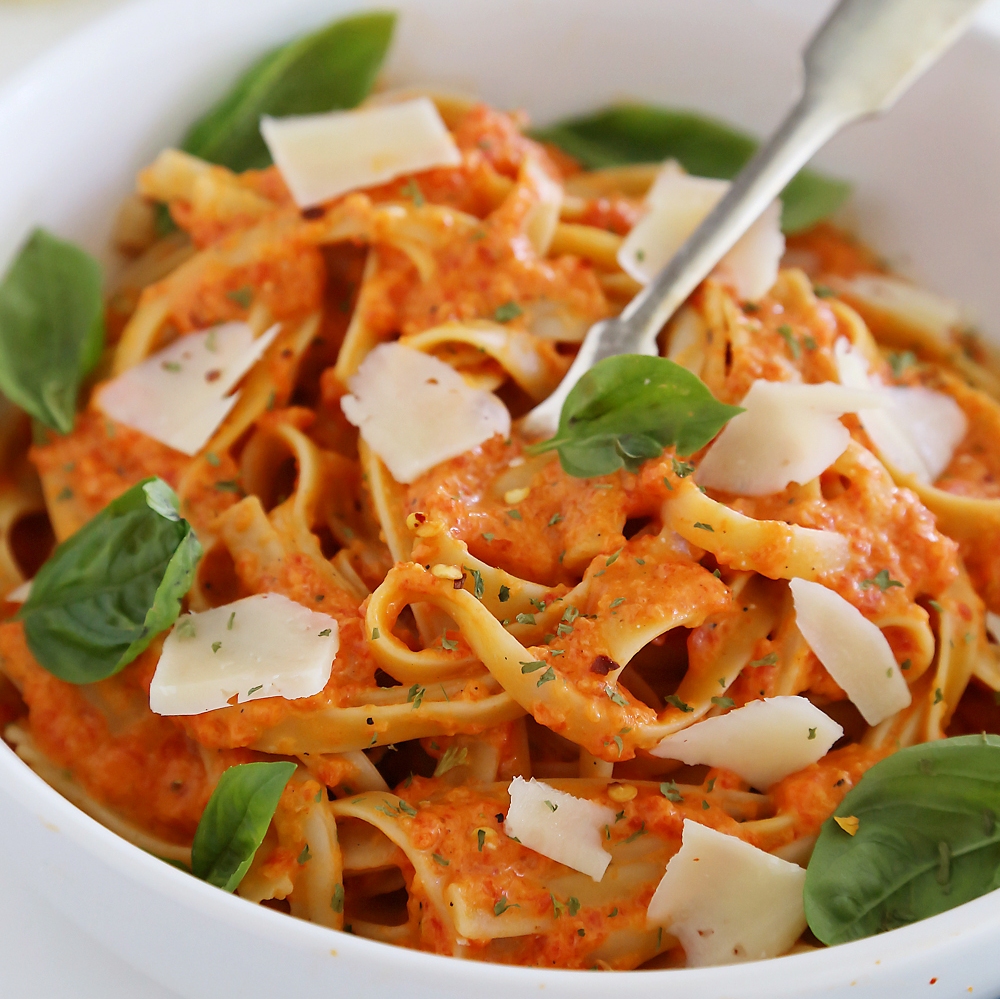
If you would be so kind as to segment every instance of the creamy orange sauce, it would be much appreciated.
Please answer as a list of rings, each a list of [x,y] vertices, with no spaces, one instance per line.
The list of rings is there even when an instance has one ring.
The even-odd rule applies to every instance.
[[[19,622],[0,623],[0,724],[20,720],[46,758],[96,801],[170,843],[189,844],[211,791],[228,765],[283,755],[302,764],[285,791],[253,869],[255,880],[283,886],[266,900],[296,908],[295,886],[307,877],[309,816],[316,807],[386,781],[409,807],[385,810],[397,845],[375,839],[383,864],[344,876],[346,922],[360,932],[430,951],[539,967],[632,969],[658,955],[682,963],[676,942],[646,925],[648,902],[689,818],[770,851],[813,836],[863,774],[893,747],[867,748],[859,742],[868,730],[843,691],[808,649],[792,664],[781,658],[797,633],[784,581],[738,571],[665,528],[670,503],[702,457],[666,451],[633,473],[623,470],[587,480],[567,475],[555,454],[532,456],[515,419],[531,404],[503,367],[457,347],[440,358],[494,379],[515,420],[509,439],[496,436],[392,492],[371,481],[358,460],[357,434],[339,408],[347,388],[335,367],[340,346],[362,329],[370,345],[453,321],[494,320],[507,329],[530,332],[530,309],[558,302],[585,326],[613,312],[607,262],[536,251],[527,230],[540,201],[529,166],[553,183],[579,172],[577,163],[524,137],[521,119],[478,105],[453,124],[463,162],[350,194],[304,213],[296,209],[277,169],[214,175],[223,189],[256,196],[235,214],[224,198],[196,205],[176,199],[168,209],[201,254],[141,292],[140,308],[163,300],[168,310],[156,343],[256,311],[288,327],[317,314],[320,334],[303,352],[290,346],[270,352],[257,371],[272,389],[266,410],[224,452],[191,459],[86,407],[67,436],[52,435],[30,448],[55,533],[65,539],[143,477],[158,476],[180,492],[181,511],[208,544],[190,599],[192,607],[219,606],[249,594],[276,592],[337,619],[340,647],[324,690],[301,699],[266,698],[173,720],[151,714],[147,701],[161,640],[117,676],[83,688],[63,683],[34,661]],[[850,545],[847,566],[820,579],[882,627],[898,664],[918,656],[920,634],[940,634],[941,609],[967,567],[977,591],[1000,610],[1000,537],[956,544],[912,491],[894,484],[855,418],[844,418],[854,442],[845,457],[815,480],[766,497],[710,496],[748,517],[840,533]],[[743,302],[714,280],[705,281],[687,303],[702,331],[699,375],[719,400],[738,404],[755,380],[836,382],[834,343],[853,330],[821,282],[881,268],[873,252],[826,223],[788,239],[787,268],[759,303]],[[692,711],[675,692],[706,675],[713,688],[703,707],[713,714],[776,694],[802,693],[843,723],[847,744],[760,794],[734,773],[657,759],[641,730]],[[489,622],[523,637],[527,670],[568,695],[513,702],[492,722],[451,720],[392,742],[375,706],[391,705],[412,722],[425,695],[457,710],[498,698],[503,689],[454,620],[429,614],[434,599],[471,584],[433,574],[439,540],[405,528],[407,514],[419,514],[483,562],[538,587],[522,620]],[[615,854],[615,874],[635,864],[642,877],[619,896],[509,837],[505,829],[509,779],[533,773],[614,810],[603,845]],[[955,495],[1000,499],[1000,407],[991,397],[956,384],[950,368],[923,362],[897,374],[886,361],[878,373],[896,384],[924,384],[953,393],[969,418],[969,432],[936,486]],[[411,654],[433,649],[440,664],[466,664],[440,684],[388,672],[365,618],[388,571],[406,592],[390,607],[393,634]],[[615,192],[569,202],[562,220],[624,236],[643,211],[635,196]],[[731,633],[762,609],[741,590],[750,574],[779,609],[731,675],[715,679]],[[296,507],[304,469],[279,452],[271,481],[258,482],[274,441],[292,430],[307,442],[323,483],[317,498]],[[335,737],[348,710],[360,713],[363,738],[348,752],[311,751],[288,736],[270,756],[252,749],[276,731]],[[522,920],[520,933],[462,940],[448,911],[452,888],[478,921]],[[633,635],[670,612],[681,623],[647,640],[626,665],[612,660],[610,635]],[[974,680],[953,725],[1000,725]],[[575,349],[572,343],[537,342],[538,362],[558,371]],[[980,627],[977,597],[953,601],[963,627]],[[389,547],[412,542],[412,553],[393,569]],[[551,615],[551,628],[526,631],[535,615]],[[344,840],[360,820],[343,820]],[[519,314],[496,316],[511,302]]]

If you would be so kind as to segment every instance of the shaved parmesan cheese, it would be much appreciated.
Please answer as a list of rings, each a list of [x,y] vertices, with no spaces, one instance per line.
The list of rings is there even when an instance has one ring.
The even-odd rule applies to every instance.
[[[657,757],[677,760],[689,765],[704,764],[733,771],[762,791],[792,773],[799,771],[823,757],[843,734],[843,728],[803,696],[781,696],[751,702],[727,713],[701,721],[667,737],[651,753]]]
[[[874,392],[853,390],[831,382],[814,385],[756,380],[741,404],[746,410],[728,423],[699,465],[695,478],[699,485],[745,496],[768,495],[782,491],[791,482],[806,483],[825,471],[844,451],[850,442],[850,433],[838,419],[842,414],[881,405],[880,397]]]
[[[280,326],[276,325],[256,339],[246,323],[233,322],[199,333],[182,336],[168,346],[99,388],[96,395],[96,405],[109,417],[190,456],[197,455],[235,405],[239,396],[228,394],[260,358],[279,332]]]
[[[6,601],[12,603],[22,603],[26,602],[30,595],[33,581],[29,579],[7,594]]]
[[[968,419],[958,403],[950,396],[921,386],[909,387],[881,387],[869,375],[864,357],[843,337],[834,345],[840,383],[853,388],[873,388],[882,397],[884,408],[877,410],[861,410],[857,415],[875,447],[888,463],[901,472],[914,475],[921,482],[929,484],[937,479],[950,462],[956,448],[968,430]]]
[[[349,422],[358,428],[365,443],[382,459],[397,482],[410,483],[438,464],[465,452],[497,434],[507,437],[510,431],[510,415],[503,403],[490,392],[469,387],[454,368],[432,356],[395,343],[378,345],[366,358],[348,384],[352,394],[341,398],[342,409]]]
[[[259,594],[203,612],[183,615],[168,635],[150,687],[150,709],[159,715],[194,715],[225,707],[235,696],[237,703],[268,697],[301,698],[317,694],[326,686],[339,645],[337,621],[276,593]]]
[[[948,343],[950,332],[963,324],[962,309],[957,303],[897,278],[879,274],[861,274],[850,279],[836,281],[837,290],[854,300],[857,305],[881,313],[900,324],[920,331],[939,341],[943,345]]]
[[[988,610],[985,614],[985,626],[987,631],[996,643],[1000,644],[1000,616]],[[6,599],[12,600],[12,595]]]
[[[955,450],[964,438],[968,429],[968,420],[963,410],[951,396],[922,386],[908,387],[889,387],[886,391],[893,414],[919,454],[925,468],[925,483],[934,482],[951,462]]]
[[[777,858],[741,840],[685,818],[681,849],[671,860],[649,904],[647,918],[650,925],[664,927],[681,941],[689,967],[704,967],[777,957],[790,949],[806,927],[803,896],[806,871],[799,866]]]
[[[721,260],[713,272],[720,280],[732,286],[742,300],[755,301],[763,297],[776,282],[780,264],[785,248],[785,240],[781,227],[782,203],[776,198],[746,231]]]
[[[789,584],[793,597],[797,625],[807,643],[834,680],[846,693],[869,725],[875,725],[909,705],[911,701],[910,691],[897,665],[889,643],[878,627],[863,616],[859,610],[834,591],[817,583],[794,578]]]
[[[675,162],[670,161],[662,169],[646,197],[649,210],[630,232],[619,249],[618,260],[624,271],[641,283],[648,283],[673,257],[726,193],[730,182],[686,175]],[[776,199],[762,214],[723,258],[715,269],[716,276],[734,286],[742,299],[755,300],[763,296],[775,282],[786,242],[780,228],[781,205]]]
[[[427,96],[412,100],[354,110],[280,118],[262,117],[260,129],[274,160],[299,207],[308,208],[353,190],[384,183],[399,177],[436,167],[459,166],[461,155],[433,102]]]
[[[517,776],[509,786],[511,805],[505,820],[505,829],[508,835],[517,837],[523,845],[540,854],[590,876],[595,881],[601,881],[612,857],[601,847],[604,826],[615,823],[615,814],[612,809],[569,794],[532,778],[528,782]]]

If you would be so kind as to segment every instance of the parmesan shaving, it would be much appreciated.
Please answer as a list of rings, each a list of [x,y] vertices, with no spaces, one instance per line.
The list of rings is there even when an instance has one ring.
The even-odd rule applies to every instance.
[[[615,823],[615,814],[612,809],[569,794],[534,779],[526,780],[517,776],[509,786],[511,804],[505,820],[505,828],[508,835],[517,837],[523,845],[540,854],[590,876],[595,881],[600,882],[612,858],[601,846],[604,827]]]
[[[689,967],[704,967],[777,957],[790,949],[806,927],[803,898],[806,871],[795,864],[784,861],[741,840],[685,818],[680,851],[671,859],[649,905],[647,915],[649,925],[664,927],[681,941]]]
[[[433,102],[427,97],[355,110],[279,118],[264,116],[261,120],[261,133],[298,207],[307,208],[328,201],[349,191],[381,184],[400,177],[432,168],[461,165],[461,155]]]
[[[465,452],[497,434],[507,437],[510,431],[510,415],[503,403],[490,392],[470,387],[451,366],[432,356],[395,343],[378,345],[366,358],[347,384],[352,394],[342,398],[341,405],[346,418],[358,428],[365,443],[382,459],[397,482],[410,483],[438,464]]]
[[[235,698],[237,703],[276,696],[292,699],[308,697],[320,692],[328,682],[339,646],[338,625],[333,617],[313,611],[276,592],[256,595],[200,613],[183,615],[168,635],[150,687],[150,709],[159,715],[194,715],[225,707]]]
[[[677,760],[689,765],[703,764],[727,769],[740,775],[754,787],[763,790],[792,773],[799,771],[823,757],[843,734],[843,728],[803,696],[780,696],[750,702],[744,706],[694,724],[665,738],[651,753],[657,757]]]
[[[756,380],[741,403],[745,410],[728,423],[699,465],[696,475],[698,485],[744,496],[769,495],[783,491],[790,482],[805,483],[821,475],[846,449],[852,438],[838,417],[862,408],[875,408],[882,404],[878,393],[852,389],[831,382],[814,385]]]
[[[835,281],[836,289],[861,307],[881,314],[897,324],[914,329],[927,335],[942,346],[948,345],[950,332],[963,324],[962,308],[953,301],[895,277],[878,274],[861,274],[849,279]]]
[[[986,611],[985,616],[985,626],[988,633],[998,645],[1000,643],[1000,615],[990,611]],[[11,600],[13,595],[11,595],[6,599]]]
[[[29,598],[33,584],[33,580],[28,580],[9,592],[5,598],[8,603],[25,603]]]
[[[618,252],[618,262],[626,273],[645,285],[668,263],[714,208],[729,188],[729,182],[687,175],[674,161],[669,161],[660,172],[646,197],[648,211],[624,240]],[[781,203],[776,199],[761,215],[716,266],[714,275],[735,288],[741,299],[754,301],[762,297],[774,284],[786,243],[780,227]]]
[[[239,397],[230,392],[263,354],[278,334],[280,326],[276,325],[256,339],[246,323],[233,322],[181,337],[159,352],[100,387],[96,394],[96,406],[114,420],[139,431],[184,454],[193,456],[202,449],[235,405]]]
[[[834,591],[820,584],[794,578],[790,583],[799,631],[834,680],[846,693],[869,725],[875,725],[911,704],[911,694],[886,638],[875,624],[864,617],[859,610]]]
[[[898,472],[914,475],[921,483],[929,484],[936,480],[951,461],[955,450],[967,432],[968,420],[958,403],[950,396],[921,386],[905,387],[882,387],[869,375],[864,357],[843,337],[834,345],[840,383],[853,388],[876,390],[883,401],[883,409],[860,410],[858,416],[866,432],[880,454]]]

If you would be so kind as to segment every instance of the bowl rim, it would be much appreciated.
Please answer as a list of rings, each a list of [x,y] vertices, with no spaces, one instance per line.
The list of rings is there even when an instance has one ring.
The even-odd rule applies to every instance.
[[[988,936],[991,928],[1000,931],[1000,889],[935,916],[876,936],[834,946],[758,961],[699,968],[679,968],[642,971],[638,979],[636,970],[607,971],[596,977],[583,974],[586,969],[554,969],[459,960],[454,957],[387,944],[290,917],[215,888],[125,840],[77,807],[38,776],[6,743],[0,742],[0,790],[48,829],[68,835],[75,845],[125,878],[235,930],[295,951],[326,954],[336,958],[374,960],[396,972],[425,973],[429,980],[454,985],[479,984],[487,972],[498,986],[521,988],[534,983],[569,984],[582,996],[605,996],[609,975],[616,984],[641,981],[693,985],[725,991],[745,986],[748,969],[766,978],[772,986],[807,980],[818,989],[844,980],[846,967],[854,978],[877,969],[887,973],[933,945],[942,964],[949,959],[948,950],[968,943],[972,936]],[[590,980],[602,983],[599,990],[579,987]]]
[[[125,878],[240,933],[265,939],[272,945],[349,960],[374,961],[394,972],[424,974],[430,980],[454,987],[482,985],[485,974],[499,987],[570,985],[582,999],[605,999],[608,984],[688,985],[735,995],[747,984],[748,971],[762,976],[777,995],[792,995],[778,989],[806,982],[817,993],[874,972],[890,973],[929,953],[943,964],[979,939],[984,945],[1000,936],[1000,889],[927,919],[861,940],[758,961],[708,967],[604,972],[598,976],[582,974],[580,970],[543,968],[472,961],[386,944],[298,919],[222,891],[178,869],[120,837],[57,792],[0,740],[0,805],[5,798],[48,829],[68,835],[74,845]],[[133,22],[171,14],[171,0],[134,0],[102,14],[57,43],[0,84],[0,135],[29,101],[50,91],[53,66],[85,75],[91,63],[92,46],[128,32]],[[976,23],[969,34],[988,43],[1000,60],[1000,17],[993,18],[995,25]],[[791,3],[786,5],[788,16],[797,16]]]

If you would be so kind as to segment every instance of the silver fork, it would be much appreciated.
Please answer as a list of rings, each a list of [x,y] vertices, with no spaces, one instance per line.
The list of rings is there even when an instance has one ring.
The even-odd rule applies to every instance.
[[[657,333],[701,281],[816,151],[845,125],[887,109],[958,38],[984,0],[841,0],[810,42],[804,55],[805,79],[802,97],[770,140],[763,145],[735,179],[728,192],[665,268],[634,298],[619,316],[591,326],[571,367],[556,390],[523,418],[522,431],[533,437],[551,437],[556,431],[563,402],[580,377],[600,360],[620,353],[657,354]]]

